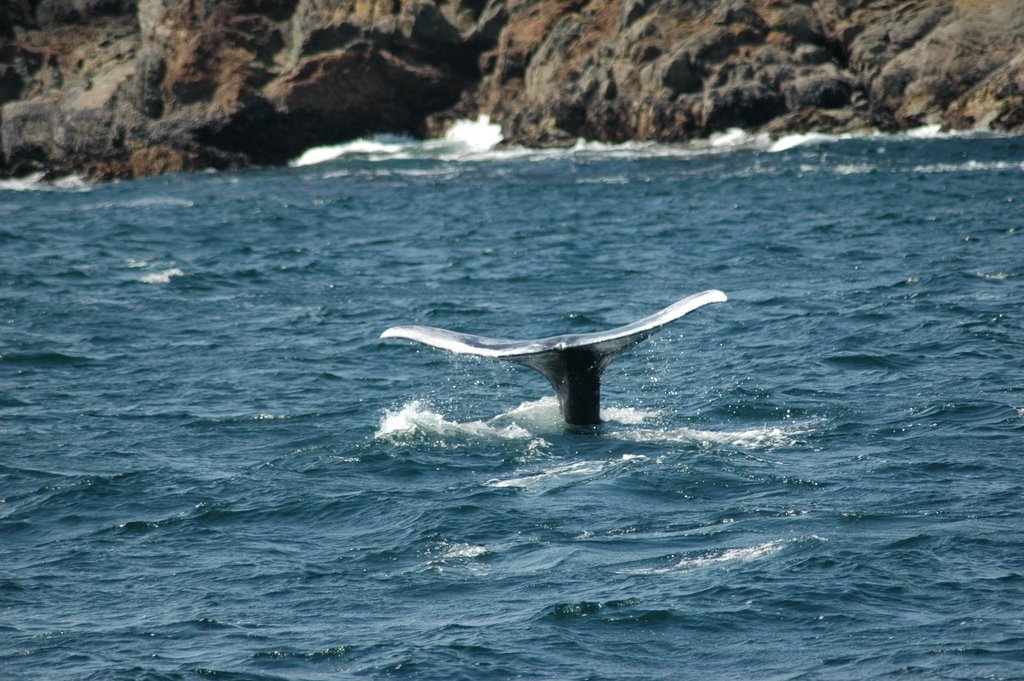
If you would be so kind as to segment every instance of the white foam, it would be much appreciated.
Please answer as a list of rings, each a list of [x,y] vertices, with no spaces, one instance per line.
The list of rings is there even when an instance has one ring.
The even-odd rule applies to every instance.
[[[913,139],[935,139],[943,136],[942,126],[938,124],[931,124],[908,130],[904,133],[906,137]]]
[[[442,139],[420,141],[407,136],[395,135],[378,135],[367,138],[362,138],[336,145],[330,145],[311,148],[288,164],[293,167],[309,166],[352,156],[372,161],[395,160],[414,158],[438,158],[444,160],[460,160],[488,152],[495,148],[503,139],[499,125],[492,124],[488,116],[482,115],[475,120],[461,120],[454,123]]]
[[[386,411],[374,438],[381,439],[401,439],[419,435],[438,437],[460,436],[464,437],[488,439],[494,438],[505,439],[528,439],[533,436],[528,430],[514,423],[502,426],[489,424],[482,421],[459,422],[447,420],[439,413],[431,409],[418,400],[413,400],[396,411]]]
[[[776,540],[750,547],[719,550],[710,552],[693,557],[684,557],[676,564],[668,567],[630,568],[620,570],[619,574],[655,575],[690,571],[701,568],[719,564],[735,562],[748,562],[777,553],[785,547],[785,542]]]
[[[104,211],[116,208],[127,208],[147,210],[155,208],[190,208],[195,206],[195,201],[188,199],[171,196],[149,196],[124,200],[108,201],[102,201],[81,206],[83,210],[93,210]]]
[[[81,175],[70,175],[49,181],[42,179],[46,176],[44,172],[38,172],[23,177],[0,180],[0,191],[84,191],[88,191],[93,187]]]
[[[832,134],[816,132],[785,135],[773,140],[768,133],[752,133],[739,128],[732,128],[725,131],[711,134],[708,138],[698,138],[682,144],[666,144],[651,142],[627,142],[619,144],[608,144],[579,140],[571,150],[573,154],[602,156],[647,158],[656,157],[673,157],[680,158],[732,153],[738,151],[758,151],[779,152],[805,145],[828,143],[857,138],[857,133]],[[860,133],[859,137],[870,138],[880,135],[873,133]]]
[[[441,560],[449,560],[475,558],[490,553],[486,546],[463,543],[459,543],[443,542],[439,548],[441,549]]]
[[[790,545],[807,541],[826,541],[815,535],[787,540],[774,540],[748,547],[720,549],[691,556],[684,556],[674,565],[666,567],[629,568],[618,570],[619,574],[652,575],[686,572],[708,567],[734,563],[745,563],[761,559],[780,552]]]
[[[546,396],[536,400],[525,402],[510,410],[495,417],[491,422],[495,424],[502,424],[515,425],[535,433],[552,432],[558,432],[564,429],[564,421],[561,415],[557,399],[553,396]]]
[[[646,141],[629,141],[617,144],[611,144],[582,140],[578,140],[572,148],[567,150],[555,150],[555,153],[566,154],[588,158],[623,158],[627,159],[650,158],[691,158],[730,154],[739,151],[765,151],[770,149],[773,143],[770,136],[765,133],[751,133],[739,128],[733,128],[726,131],[712,134],[706,138],[697,138],[684,143],[671,144]]]
[[[44,172],[37,172],[18,178],[12,178],[0,180],[0,190],[17,191],[34,191],[50,189],[48,183],[43,183]]]
[[[484,545],[455,542],[444,540],[427,550],[425,563],[426,567],[433,571],[440,572],[451,569],[465,570],[472,574],[483,576],[488,573],[489,569],[485,561],[475,560],[492,552]]]
[[[630,178],[625,175],[614,175],[612,176],[589,178],[582,178],[578,180],[578,184],[602,184],[606,185],[613,184],[629,184]]]
[[[844,136],[833,135],[822,133],[813,132],[809,133],[792,134],[783,136],[774,141],[771,145],[768,150],[772,152],[779,152],[784,151],[798,147],[812,144],[829,143],[843,139]]]
[[[489,116],[481,115],[477,119],[456,121],[443,138],[421,141],[394,135],[381,135],[340,144],[311,148],[289,163],[292,167],[306,166],[339,159],[349,156],[369,161],[416,159],[429,159],[452,162],[495,161],[518,159],[540,160],[556,158],[656,158],[660,157],[681,158],[728,153],[739,150],[767,150],[772,144],[770,137],[763,133],[752,134],[737,128],[682,144],[666,144],[644,141],[630,141],[618,144],[605,143],[580,139],[570,148],[533,149],[517,146],[499,146],[503,139],[500,126],[491,122]],[[343,175],[335,170],[334,177]]]
[[[636,425],[660,418],[664,413],[660,410],[645,410],[629,407],[604,406],[601,410],[601,417],[604,422],[609,423],[616,423],[624,425]]]
[[[557,149],[545,150],[544,153],[550,155],[600,159],[613,158],[621,159],[689,157],[702,153],[706,153],[711,146],[709,140],[696,140],[687,144],[664,144],[647,141],[629,141],[616,144],[578,139],[572,148],[566,149]]]
[[[913,168],[913,172],[923,174],[929,174],[959,172],[986,172],[1005,170],[1013,170],[1024,171],[1024,162],[1008,162],[1004,161],[984,162],[970,160],[959,163],[942,163],[918,165]]]
[[[922,140],[960,138],[990,137],[1001,134],[979,129],[971,130],[942,130],[941,125],[927,125],[897,133],[887,133],[876,130],[865,130],[858,132],[834,134],[819,132],[798,133],[783,135],[770,144],[768,150],[772,152],[778,152],[806,145],[828,143],[855,139],[880,141],[891,140]]]
[[[403,440],[426,437],[439,440],[464,438],[479,439],[529,440],[528,450],[539,451],[549,444],[543,437],[547,434],[563,434],[567,428],[555,396],[546,396],[536,400],[525,402],[488,420],[455,421],[446,417],[420,400],[413,400],[394,410],[385,410],[374,437],[378,439]],[[660,417],[661,411],[612,406],[601,409],[602,419],[608,423],[623,425],[638,425]]]
[[[1005,272],[988,273],[980,272],[975,272],[975,276],[990,281],[1003,281],[1019,276],[1015,273]]]
[[[809,424],[793,424],[782,427],[778,426],[765,426],[740,430],[724,430],[720,431],[688,428],[646,428],[610,433],[611,437],[627,441],[676,444],[695,444],[701,447],[708,448],[715,446],[732,446],[747,449],[766,449],[799,445],[802,437],[813,431]]]
[[[341,144],[315,147],[307,150],[288,164],[293,167],[300,167],[318,164],[338,159],[347,156],[370,156],[377,155],[390,156],[414,141],[410,138],[400,138],[393,136],[380,136],[372,138],[361,138]]]
[[[490,487],[527,489],[533,491],[541,491],[564,484],[568,480],[591,478],[602,474],[609,470],[621,467],[637,460],[648,460],[647,456],[627,454],[618,459],[598,460],[587,460],[568,463],[547,468],[537,472],[503,479],[490,479],[486,484]]]
[[[929,139],[956,137],[971,137],[997,134],[984,131],[944,131],[934,125],[894,134],[868,130],[852,133],[833,134],[818,132],[788,134],[775,139],[766,133],[752,133],[739,128],[733,128],[684,143],[670,144],[647,141],[631,141],[615,144],[579,139],[569,148],[534,149],[511,145],[500,145],[503,140],[500,126],[491,122],[489,117],[482,115],[474,120],[457,120],[441,139],[417,140],[406,136],[378,135],[341,144],[312,148],[291,162],[290,166],[306,166],[349,157],[371,162],[411,159],[431,160],[455,163],[523,159],[538,161],[549,159],[588,159],[691,158],[747,151],[781,152],[802,146],[856,139],[874,140]],[[850,167],[835,170],[840,174],[870,172],[870,168]],[[349,170],[336,170],[324,177],[338,177],[350,174]],[[422,173],[431,174],[438,171],[418,169]]]
[[[683,557],[677,565],[675,569],[694,569],[718,563],[733,562],[747,562],[777,553],[785,547],[785,542],[779,541],[772,541],[750,547],[727,549],[691,558]]]
[[[871,173],[876,171],[877,169],[874,165],[867,163],[851,163],[849,164],[838,164],[832,167],[832,172],[839,175],[851,175]]]
[[[166,284],[170,282],[172,278],[177,277],[184,276],[186,273],[179,268],[175,267],[158,272],[151,273],[140,277],[138,281],[149,284]]]
[[[725,131],[711,134],[707,140],[710,146],[718,148],[725,147],[736,148],[753,144],[764,140],[763,136],[752,135],[740,128],[731,128]]]
[[[464,120],[456,121],[445,135],[445,141],[461,145],[472,151],[488,151],[494,148],[503,141],[500,125],[491,123],[489,116],[481,115],[474,121]]]
[[[178,197],[168,196],[153,196],[134,199],[110,205],[113,205],[136,208],[171,207],[191,208],[195,206],[194,201]]]
[[[897,133],[884,133],[876,131],[869,134],[859,136],[875,139],[907,139],[916,140],[949,139],[996,138],[1001,137],[1014,136],[1014,134],[995,131],[985,127],[979,127],[971,129],[943,129],[941,125],[931,124]]]
[[[396,410],[385,410],[374,438],[397,440],[427,437],[442,441],[448,438],[530,440],[529,450],[539,451],[548,446],[545,435],[564,433],[566,426],[555,396],[546,396],[537,400],[525,402],[488,420],[457,421],[449,419],[420,400],[412,400]],[[684,427],[674,428],[643,427],[643,424],[663,418],[663,411],[605,405],[600,412],[605,425],[604,436],[621,441],[660,444],[687,444],[707,448],[723,446],[754,450],[768,450],[779,447],[798,446],[813,430],[813,424],[805,422],[788,422],[781,426],[769,425],[738,430],[715,430]],[[526,477],[531,479],[539,476],[573,474],[577,469],[556,468]],[[630,428],[613,430],[617,425]],[[604,467],[607,461],[595,463]],[[511,483],[502,486],[517,486]]]

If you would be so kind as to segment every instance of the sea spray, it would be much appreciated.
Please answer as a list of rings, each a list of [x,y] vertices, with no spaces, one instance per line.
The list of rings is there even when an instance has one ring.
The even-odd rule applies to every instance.
[[[450,160],[470,159],[494,149],[502,140],[500,126],[491,123],[489,117],[482,115],[474,120],[459,120],[454,123],[443,138],[419,141],[409,136],[385,134],[355,140],[335,145],[320,146],[309,149],[289,163],[293,168],[319,164],[348,157],[376,161],[421,158],[439,158]]]
[[[489,116],[481,115],[475,120],[458,120],[448,130],[444,139],[448,142],[460,145],[470,150],[479,152],[492,150],[503,141],[500,125],[491,123]]]
[[[400,440],[430,438],[462,437],[481,439],[528,439],[533,436],[529,431],[513,422],[503,425],[493,425],[479,420],[462,422],[452,421],[419,400],[413,400],[397,410],[384,412],[380,425],[374,437],[378,439]]]

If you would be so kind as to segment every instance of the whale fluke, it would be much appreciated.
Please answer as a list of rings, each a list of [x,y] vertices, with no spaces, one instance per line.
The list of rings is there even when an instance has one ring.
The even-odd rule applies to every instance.
[[[564,419],[571,425],[591,425],[600,423],[600,379],[604,370],[620,353],[652,335],[665,325],[707,304],[727,301],[727,296],[719,290],[708,290],[687,297],[654,314],[624,326],[601,332],[564,335],[532,340],[515,340],[491,338],[423,326],[409,325],[390,327],[381,334],[381,338],[402,338],[459,354],[466,354],[516,362],[534,368],[546,377],[555,389]]]

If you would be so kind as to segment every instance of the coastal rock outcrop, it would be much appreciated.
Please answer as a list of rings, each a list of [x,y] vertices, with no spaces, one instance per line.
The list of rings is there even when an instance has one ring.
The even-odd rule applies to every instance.
[[[580,137],[609,142],[632,140],[682,141],[734,126],[772,132],[877,128],[893,131],[925,124],[1024,132],[1024,0],[414,0],[8,0],[0,6],[0,175],[82,173],[97,180],[186,170],[282,163],[309,147],[381,132],[435,135],[454,119],[489,114],[509,142],[538,146],[570,144]]]

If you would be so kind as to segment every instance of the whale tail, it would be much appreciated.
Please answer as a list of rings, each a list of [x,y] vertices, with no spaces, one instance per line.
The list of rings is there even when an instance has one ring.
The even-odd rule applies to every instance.
[[[515,362],[531,367],[543,374],[555,389],[562,414],[568,424],[582,426],[600,424],[600,382],[603,371],[622,352],[650,336],[667,324],[707,304],[725,302],[728,296],[717,290],[708,290],[687,297],[656,313],[627,325],[602,332],[566,335],[524,341],[483,337],[431,327],[411,325],[390,327],[381,334],[381,338],[402,338],[452,352]]]

